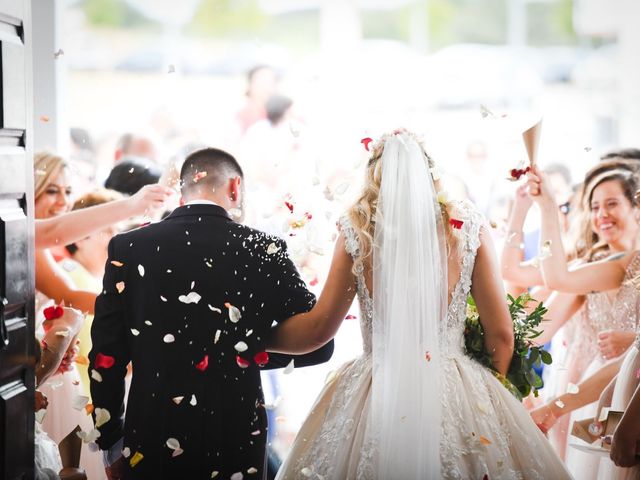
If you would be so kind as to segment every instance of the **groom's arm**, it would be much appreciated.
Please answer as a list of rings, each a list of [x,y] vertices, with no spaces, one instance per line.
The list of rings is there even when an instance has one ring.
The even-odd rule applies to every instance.
[[[267,318],[279,323],[296,314],[306,312],[312,309],[316,302],[316,296],[308,290],[295,265],[288,256],[286,243],[279,239],[274,242],[279,248],[278,252],[268,255],[264,270],[274,288],[269,292],[268,300],[265,304],[265,311]],[[334,350],[334,342],[333,339],[318,349],[303,355],[293,355],[269,352],[269,362],[263,369],[284,368],[294,359],[295,368],[315,365],[326,362],[331,358]]]
[[[91,329],[92,347],[89,357],[90,388],[94,407],[94,423],[96,418],[95,410],[99,408],[106,409],[110,415],[110,420],[98,428],[100,435],[96,442],[102,450],[107,450],[123,438],[124,432],[124,402],[126,369],[130,360],[124,316],[124,296],[128,293],[124,281],[127,267],[126,263],[119,267],[111,263],[122,261],[118,256],[114,237],[109,244],[102,293],[96,298],[95,314]],[[110,366],[112,357],[114,364]]]

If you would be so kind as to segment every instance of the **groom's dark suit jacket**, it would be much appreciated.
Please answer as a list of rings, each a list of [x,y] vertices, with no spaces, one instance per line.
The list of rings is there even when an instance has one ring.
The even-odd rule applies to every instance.
[[[124,436],[124,447],[130,451],[129,464],[137,452],[139,462],[129,469],[127,478],[146,479],[211,479],[213,472],[219,472],[216,478],[225,479],[240,471],[246,479],[261,479],[263,474],[267,423],[258,365],[253,357],[264,350],[264,342],[273,323],[310,309],[315,302],[288,256],[284,241],[232,221],[225,210],[215,205],[194,204],[178,208],[163,221],[115,237],[110,241],[102,294],[98,297],[91,331],[93,346],[90,355],[91,391],[94,407],[108,410],[111,419],[100,427],[99,447],[106,450]],[[326,362],[331,356],[334,348],[331,343],[313,353],[295,357],[296,367]],[[127,364],[132,361],[133,373],[125,419],[123,419],[124,380]],[[285,367],[292,357],[270,353],[267,368]],[[238,308],[242,317],[235,323],[230,319],[231,306]],[[183,452],[169,448],[166,441],[171,438],[177,440]],[[245,369],[240,366],[243,361],[250,363]]]

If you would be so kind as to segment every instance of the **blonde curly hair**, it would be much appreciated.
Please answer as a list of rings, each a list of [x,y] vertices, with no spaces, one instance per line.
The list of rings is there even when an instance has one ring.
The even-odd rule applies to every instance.
[[[420,137],[413,133],[405,130],[396,130],[382,136],[374,145],[365,172],[365,180],[362,192],[353,205],[348,209],[346,214],[355,232],[360,252],[354,260],[352,271],[355,275],[366,266],[370,267],[373,248],[373,240],[375,228],[375,220],[377,204],[382,178],[382,164],[381,159],[386,141],[394,135],[402,133],[408,136],[418,144],[422,151],[429,170],[435,168],[435,163],[427,153]],[[448,254],[456,243],[456,239],[452,232],[449,221],[451,217],[449,213],[450,204],[440,199],[442,220],[445,228]],[[434,176],[434,184],[437,194],[443,191],[440,180]]]

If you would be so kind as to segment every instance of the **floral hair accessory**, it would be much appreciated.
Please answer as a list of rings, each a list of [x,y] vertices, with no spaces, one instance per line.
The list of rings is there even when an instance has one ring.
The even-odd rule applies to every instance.
[[[443,190],[443,191],[438,192],[437,196],[437,200],[440,205],[446,206],[450,201],[450,197],[448,193],[448,192]]]

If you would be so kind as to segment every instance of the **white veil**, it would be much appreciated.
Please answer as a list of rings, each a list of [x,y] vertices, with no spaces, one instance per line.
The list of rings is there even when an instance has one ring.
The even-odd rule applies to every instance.
[[[373,255],[373,287],[374,291],[373,338],[372,426],[377,458],[376,474],[378,479],[440,479],[440,458],[441,414],[439,326],[446,316],[447,298],[447,270],[445,237],[435,189],[423,150],[409,134],[403,133],[388,137],[382,156],[382,177],[375,220]]]

